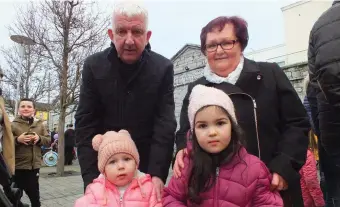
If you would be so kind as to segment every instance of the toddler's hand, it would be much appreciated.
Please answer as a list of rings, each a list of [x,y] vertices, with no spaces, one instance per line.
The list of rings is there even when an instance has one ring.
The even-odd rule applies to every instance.
[[[162,199],[162,196],[164,185],[163,181],[159,178],[155,176],[153,176],[152,179],[152,181],[154,185],[156,192],[158,202],[159,201],[163,200]]]

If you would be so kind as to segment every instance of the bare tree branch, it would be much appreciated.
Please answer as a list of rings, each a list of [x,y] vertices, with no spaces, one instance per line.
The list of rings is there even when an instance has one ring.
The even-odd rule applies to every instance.
[[[45,82],[47,75],[46,71],[53,72],[54,77],[53,79],[58,87],[58,93],[51,103],[58,108],[59,116],[59,150],[60,158],[58,161],[58,174],[63,175],[63,162],[64,142],[63,137],[64,131],[65,117],[75,111],[79,95],[79,89],[81,77],[81,67],[84,61],[87,56],[101,50],[104,45],[107,41],[106,36],[106,30],[110,22],[108,16],[104,16],[97,10],[95,10],[96,3],[87,1],[77,0],[60,1],[54,0],[46,0],[42,2],[31,2],[29,6],[25,9],[21,9],[16,21],[10,29],[14,33],[26,35],[34,40],[39,48],[43,48],[39,55],[35,60],[41,60],[45,69],[41,70],[34,62],[29,62],[30,69],[26,74],[33,74],[40,70],[41,77],[31,77],[26,83],[26,87],[30,87],[30,83],[34,81],[35,85],[34,92],[45,92],[44,88],[46,88]],[[15,81],[12,81],[11,85],[15,85]]]
[[[47,85],[48,81],[46,77],[47,73],[46,66],[46,62],[40,55],[43,49],[42,47],[32,48],[34,47],[26,47],[26,53],[23,60],[20,55],[17,47],[11,47],[9,48],[0,48],[0,52],[4,58],[7,64],[5,65],[8,67],[4,67],[5,79],[6,90],[8,90],[12,93],[7,93],[5,98],[10,102],[18,98],[15,96],[15,92],[17,89],[17,84],[19,71],[21,71],[20,79],[21,83],[19,87],[20,93],[20,98],[30,98],[37,102],[43,100],[47,95],[53,88],[48,88]],[[8,105],[11,109],[10,111],[14,113],[15,104],[8,103]]]

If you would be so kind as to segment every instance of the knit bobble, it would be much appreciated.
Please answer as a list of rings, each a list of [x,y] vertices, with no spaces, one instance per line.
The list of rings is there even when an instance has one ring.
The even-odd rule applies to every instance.
[[[98,151],[101,144],[103,140],[103,135],[99,134],[95,136],[92,140],[92,145],[94,150],[97,151]]]

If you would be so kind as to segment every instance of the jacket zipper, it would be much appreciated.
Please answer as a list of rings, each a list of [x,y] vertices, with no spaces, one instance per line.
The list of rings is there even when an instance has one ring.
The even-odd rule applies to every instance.
[[[34,145],[32,145],[32,166],[31,164],[32,168],[33,170],[34,168],[34,159],[35,155],[34,150]]]
[[[119,190],[117,188],[119,195],[119,199],[120,207],[124,207],[124,197],[127,192],[130,191],[131,187],[131,183],[125,190],[123,194],[121,195]]]
[[[123,196],[125,195],[120,195],[120,206],[123,207]]]
[[[231,93],[227,95],[244,95],[248,97],[252,100],[253,104],[253,111],[255,124],[256,136],[257,140],[258,156],[260,160],[261,158],[260,141],[259,138],[258,126],[257,109],[257,104],[255,99],[250,95],[246,93]]]
[[[214,196],[215,194],[214,199],[214,207],[218,207],[218,195],[217,195],[219,191],[219,167],[217,167],[216,170],[216,184],[214,190]]]
[[[32,160],[31,168],[33,171],[34,167],[34,160],[35,154],[34,149],[34,145],[30,146],[32,147],[32,158],[31,162]],[[29,126],[29,131],[30,133],[31,131],[31,126]],[[28,124],[29,125],[29,121]]]

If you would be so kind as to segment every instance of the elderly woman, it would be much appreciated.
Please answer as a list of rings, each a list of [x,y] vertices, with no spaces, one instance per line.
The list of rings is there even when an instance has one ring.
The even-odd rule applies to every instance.
[[[308,141],[307,134],[310,127],[306,112],[296,92],[287,77],[278,65],[274,63],[257,62],[244,58],[243,52],[248,42],[247,22],[240,17],[226,17],[222,16],[211,21],[202,29],[200,37],[201,41],[201,51],[206,57],[208,63],[204,70],[204,77],[189,84],[187,93],[183,101],[180,119],[180,128],[176,135],[176,143],[178,151],[174,167],[174,176],[181,176],[181,170],[184,166],[183,159],[187,152],[186,145],[187,133],[190,127],[187,114],[189,97],[192,89],[195,85],[200,84],[217,88],[229,94],[235,105],[237,117],[240,125],[245,133],[245,138],[248,152],[259,157],[273,173],[272,184],[272,189],[280,191],[286,206],[304,206],[301,194],[299,170],[305,163]]]

